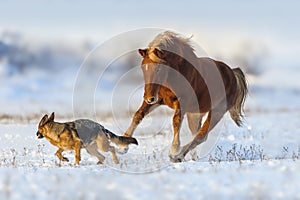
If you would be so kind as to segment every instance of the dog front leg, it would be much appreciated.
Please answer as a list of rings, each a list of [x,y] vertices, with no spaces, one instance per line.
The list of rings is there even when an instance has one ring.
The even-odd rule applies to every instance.
[[[56,151],[55,155],[59,158],[59,160],[66,162],[69,162],[68,158],[62,156],[62,153],[64,150],[60,148]]]
[[[112,157],[115,164],[119,164],[119,161],[116,154],[115,149],[113,146],[110,146],[108,150],[112,153]]]
[[[81,154],[80,156],[81,150],[80,148],[76,148],[75,151],[75,160],[74,165],[78,165],[81,159]]]
[[[81,143],[80,139],[79,139],[75,141],[75,147],[74,145],[75,155],[75,160],[74,164],[77,165],[78,165],[81,159]]]

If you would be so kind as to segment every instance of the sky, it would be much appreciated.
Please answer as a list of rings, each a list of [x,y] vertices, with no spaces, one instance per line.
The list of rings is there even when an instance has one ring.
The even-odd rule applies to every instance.
[[[11,0],[3,0],[0,4],[0,38],[4,31],[16,32],[29,37],[33,41],[40,39],[44,41],[55,39],[73,42],[77,41],[88,40],[98,43],[104,42],[124,32],[145,28],[158,28],[171,30],[188,37],[193,35],[193,40],[202,47],[210,55],[226,59],[231,60],[232,55],[244,48],[249,42],[258,54],[272,54],[271,61],[275,58],[277,63],[296,61],[300,64],[295,58],[300,57],[300,26],[298,26],[300,18],[300,1],[293,0],[281,1],[267,0],[263,1],[257,0],[246,1],[242,0],[231,0],[223,1],[213,0],[209,1],[199,0],[173,1],[169,0],[165,1],[153,0],[149,1],[127,0],[98,1],[94,0],[87,1],[71,0],[29,0],[25,1]]]
[[[179,30],[183,32],[192,32],[205,29],[216,30],[233,30],[252,34],[273,35],[277,37],[284,37],[292,39],[297,39],[300,31],[297,24],[300,17],[299,11],[300,1],[261,1],[257,0],[251,1],[239,1],[235,0],[223,1],[204,1],[200,0],[188,1],[141,1],[135,0],[123,1],[119,0],[105,1],[90,1],[68,0],[64,1],[56,0],[29,0],[25,1],[9,0],[5,0],[0,2],[0,29],[5,30],[17,30],[39,35],[45,37],[62,37],[67,35],[71,37],[78,37],[83,36],[99,38],[117,34],[120,32],[147,27],[169,28]]]

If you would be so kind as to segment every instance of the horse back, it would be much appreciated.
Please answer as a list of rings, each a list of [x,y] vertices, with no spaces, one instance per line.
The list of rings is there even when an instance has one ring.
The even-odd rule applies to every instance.
[[[188,77],[185,78],[190,81],[191,86],[192,86],[197,97],[198,104],[201,111],[206,112],[226,98],[227,108],[231,107],[236,97],[237,83],[233,70],[229,66],[223,62],[219,61],[206,57],[202,57],[197,59],[197,63],[192,66],[191,72],[187,73]],[[195,103],[189,102],[189,108],[192,108],[191,104]]]
[[[220,80],[224,87],[222,89],[224,88],[226,96],[226,100],[228,105],[232,104],[236,97],[237,83],[236,78],[233,71],[228,65],[223,62],[219,61],[209,58],[199,58],[198,61],[199,59],[200,72],[202,71],[201,75],[199,76],[205,76],[206,81],[207,79],[211,83],[213,83],[217,81],[217,79],[221,78],[221,80]],[[218,91],[216,92],[223,93],[222,91],[215,90]],[[217,68],[217,71],[212,70]]]

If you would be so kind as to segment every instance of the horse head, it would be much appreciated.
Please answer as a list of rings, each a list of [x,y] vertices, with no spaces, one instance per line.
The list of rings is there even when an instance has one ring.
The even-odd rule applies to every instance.
[[[158,96],[159,91],[162,85],[166,82],[168,75],[169,68],[164,61],[164,57],[165,57],[164,51],[162,51],[156,48],[147,48],[145,49],[140,49],[138,50],[140,54],[143,58],[142,63],[141,65],[144,77],[145,84],[144,91],[144,101],[148,104],[153,104],[157,103],[159,99]]]

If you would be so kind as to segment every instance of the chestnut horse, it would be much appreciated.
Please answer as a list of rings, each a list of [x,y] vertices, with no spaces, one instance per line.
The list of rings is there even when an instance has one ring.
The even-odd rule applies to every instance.
[[[231,117],[239,127],[242,125],[242,120],[243,116],[242,112],[247,92],[247,86],[244,74],[240,68],[232,69],[224,63],[205,57],[198,58],[190,44],[190,40],[168,31],[158,35],[149,45],[148,48],[138,50],[143,59],[141,67],[143,72],[145,84],[144,89],[144,100],[141,106],[136,112],[128,129],[123,135],[131,137],[137,126],[145,116],[154,108],[160,105],[166,105],[175,110],[173,118],[173,127],[174,135],[169,155],[172,162],[181,162],[187,153],[198,145],[206,140],[208,134],[221,119],[228,110]],[[185,114],[187,115],[189,127],[194,137],[192,141],[181,148],[179,135],[182,122]],[[207,114],[206,119],[202,126],[202,117]],[[129,147],[124,147],[123,151],[127,151]]]

